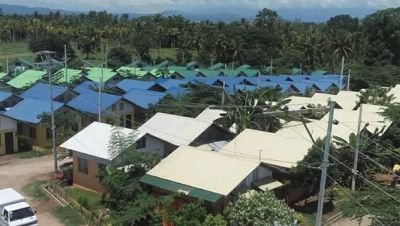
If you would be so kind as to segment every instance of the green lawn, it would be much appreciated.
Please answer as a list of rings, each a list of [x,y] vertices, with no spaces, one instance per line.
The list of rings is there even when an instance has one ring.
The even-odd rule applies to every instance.
[[[22,189],[24,193],[33,198],[39,201],[48,201],[49,199],[47,195],[45,194],[41,188],[41,187],[47,183],[46,181],[36,181],[29,184],[25,185]]]
[[[52,214],[57,218],[66,226],[77,226],[84,225],[84,222],[81,216],[76,210],[69,206],[64,207],[58,206],[52,210]]]
[[[32,151],[17,152],[19,153],[14,154],[14,156],[20,159],[29,159],[39,157],[46,155],[47,154],[39,151],[30,150]]]
[[[83,199],[87,199],[87,203],[89,210],[97,210],[101,208],[102,208],[101,199],[101,194],[75,187],[72,187],[70,188],[65,189],[65,190],[68,195],[82,205],[82,203],[81,203]]]

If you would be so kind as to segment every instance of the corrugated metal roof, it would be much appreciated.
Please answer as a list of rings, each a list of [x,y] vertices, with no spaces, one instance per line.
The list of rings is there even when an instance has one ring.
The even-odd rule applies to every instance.
[[[92,67],[94,68],[88,68],[87,75],[86,77],[90,80],[96,82],[100,82],[101,78],[103,78],[103,82],[106,82],[111,79],[115,76],[119,74],[113,70],[114,69],[104,68],[103,69],[96,67]]]
[[[32,98],[36,99],[49,100],[50,92],[49,84],[39,83],[33,86],[26,91],[21,94],[21,97],[26,98]],[[53,93],[53,98],[57,97],[67,91],[68,89],[65,87],[54,85],[52,85]]]
[[[328,71],[322,70],[318,70],[314,71],[310,74],[313,75],[324,75],[328,73]]]
[[[125,79],[116,84],[117,87],[126,92],[128,92],[133,89],[146,90],[148,89],[156,83],[152,81],[143,81],[131,79]]]
[[[213,124],[210,122],[205,122],[197,120],[193,118],[186,117],[169,114],[161,113],[157,113],[145,123],[138,129],[143,132],[148,133],[158,138],[175,145],[179,146],[184,145],[188,145],[192,142],[208,128]]]
[[[89,91],[93,91],[92,88],[96,88],[96,91],[98,86],[96,85],[100,84],[95,82],[89,81],[83,81],[83,82],[76,86],[73,90],[78,93],[81,93]]]
[[[198,199],[207,201],[212,202],[217,202],[222,196],[222,195],[212,192],[197,188],[179,183],[167,180],[157,177],[149,175],[148,176],[147,174],[140,178],[140,182],[169,191],[173,192],[174,193],[185,193],[185,195],[193,197]]]
[[[234,158],[217,152],[203,151],[197,148],[185,146],[186,147],[180,147],[163,160],[146,174],[178,183],[205,190],[211,192],[226,196],[230,194],[237,186],[259,166],[258,162],[242,160],[243,159]]]
[[[75,81],[81,77],[82,77],[82,70],[71,69],[67,69],[67,74],[65,74],[65,68],[64,68],[62,69],[61,69],[56,72],[55,73],[55,83],[70,83]]]
[[[15,88],[20,89],[33,84],[44,77],[46,74],[47,73],[43,71],[31,70],[27,70],[18,75],[18,76],[7,82],[7,84]]]
[[[93,122],[88,126],[60,145],[60,147],[64,148],[84,154],[107,160],[112,161],[115,156],[112,156],[109,151],[109,144],[112,138],[113,126],[108,124],[97,122]],[[131,136],[133,139],[129,139],[133,144],[139,139],[145,135],[139,131],[135,131],[131,129],[119,127],[120,128],[120,132],[126,136]]]
[[[9,92],[1,91],[0,92],[0,102],[1,102],[12,96],[13,94]]]
[[[224,68],[224,64],[222,63],[217,63],[213,65],[210,67],[210,70],[218,70],[222,68],[223,66]]]
[[[43,113],[50,112],[50,102],[48,101],[37,99],[25,98],[17,104],[7,111],[2,114],[6,116],[17,120],[31,123],[35,124],[40,123],[41,120],[37,117]],[[56,111],[61,108],[64,104],[59,102],[54,101],[54,111]]]
[[[76,97],[68,103],[66,104],[70,107],[79,111],[93,114],[97,115],[98,113],[99,101],[99,94],[96,92],[88,90],[82,93]],[[106,110],[109,107],[121,99],[121,96],[120,96],[104,93],[101,94],[102,102],[102,111]]]
[[[8,73],[2,72],[0,72],[0,79],[4,78],[7,74]]]
[[[188,93],[188,90],[186,88],[180,87],[174,87],[172,88],[171,88],[165,91],[166,94],[169,94],[173,96],[173,97],[177,97],[182,96]]]
[[[207,122],[213,122],[217,119],[221,118],[222,116],[220,115],[226,113],[226,111],[217,109],[211,109],[208,107],[199,114],[196,118],[197,120]]]
[[[183,84],[185,84],[188,82],[184,80],[172,79],[166,79],[168,80],[161,81],[157,81],[156,84],[162,87],[166,90],[176,87],[178,87]]]
[[[164,93],[147,90],[131,89],[129,92],[124,95],[123,94],[123,98],[129,102],[138,106],[144,109],[148,109],[150,105],[153,105],[159,102],[166,94]]]
[[[264,132],[250,129],[246,129],[223,148],[220,152],[232,155],[241,158],[259,162],[260,150],[261,152],[261,161],[265,163],[288,168],[296,166],[298,161],[301,161],[308,152],[309,148],[312,146],[307,140],[301,139],[295,139],[272,133]]]

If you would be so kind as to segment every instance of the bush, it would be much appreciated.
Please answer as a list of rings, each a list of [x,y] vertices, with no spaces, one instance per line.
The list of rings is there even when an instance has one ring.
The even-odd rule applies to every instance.
[[[89,210],[90,209],[89,205],[89,201],[87,197],[83,197],[82,196],[78,197],[78,201],[77,199],[78,202],[81,206],[82,207]]]

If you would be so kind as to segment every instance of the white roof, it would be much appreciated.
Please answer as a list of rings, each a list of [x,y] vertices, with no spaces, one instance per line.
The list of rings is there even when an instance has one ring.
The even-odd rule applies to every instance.
[[[217,193],[225,196],[232,192],[245,178],[259,166],[258,162],[242,160],[221,154],[217,152],[203,151],[193,147],[184,146],[180,147],[163,160],[147,173],[149,175],[190,186]]]
[[[25,199],[23,196],[13,189],[11,188],[0,189],[0,206],[10,204],[12,203],[24,201]]]
[[[227,113],[225,111],[217,109],[213,109],[207,108],[201,112],[196,118],[197,120],[205,122],[213,122],[217,119],[221,118],[221,114],[223,113]]]
[[[148,120],[148,121],[138,128],[139,131],[150,134],[153,136],[170,143],[179,146],[184,145],[188,145],[198,137],[202,133],[214,123],[210,122],[206,122],[200,121],[194,118],[180,116],[169,114],[162,113],[158,113]]]
[[[316,105],[321,104],[319,105],[326,106],[328,105],[328,100],[334,101],[345,110],[353,110],[357,104],[357,101],[359,101],[359,97],[358,96],[359,92],[347,91],[340,91],[337,95],[320,93],[315,93],[312,97],[312,103]]]
[[[303,108],[304,107],[308,107],[306,106],[311,104],[318,105],[313,103],[313,99],[306,97],[292,96],[288,98],[292,100],[287,104],[286,105],[289,109],[290,110],[298,110]]]
[[[60,147],[88,155],[108,160],[113,160],[113,156],[108,152],[109,142],[112,138],[113,126],[104,123],[94,122],[88,126],[66,141],[60,145]],[[130,129],[120,127],[122,134],[133,137],[132,143],[144,136],[144,133]]]
[[[339,109],[335,109],[334,114],[334,119],[338,120],[340,124],[333,125],[332,130],[332,135],[339,137],[348,141],[349,139],[349,135],[352,133],[357,134],[357,129],[358,123],[359,111],[351,111]],[[384,132],[388,129],[392,122],[379,115],[378,113],[370,113],[377,106],[363,105],[363,110],[362,121],[361,128],[364,128],[367,122],[369,124],[366,128],[369,132],[373,133],[376,131],[380,131]],[[290,137],[297,139],[304,139],[311,140],[304,126],[299,122],[293,122],[275,133],[278,135]],[[307,124],[307,126],[314,139],[320,138],[324,138],[326,134],[329,116],[327,113],[320,121],[315,121]],[[367,112],[363,112],[365,108]]]
[[[223,148],[220,152],[223,153],[232,155],[240,158],[252,160],[257,162],[260,161],[260,150],[261,152],[261,161],[268,164],[289,168],[297,165],[297,162],[302,160],[313,144],[308,141],[303,139],[295,139],[288,137],[282,136],[272,133],[249,129],[246,129]]]

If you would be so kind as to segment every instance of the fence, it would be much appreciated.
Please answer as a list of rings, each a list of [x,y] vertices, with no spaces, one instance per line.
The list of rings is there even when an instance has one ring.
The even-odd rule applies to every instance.
[[[62,199],[69,205],[75,209],[78,210],[87,225],[92,226],[106,226],[106,219],[98,214],[89,210],[85,208],[74,199],[69,196],[60,186],[53,182],[46,188],[54,195],[57,196]]]

